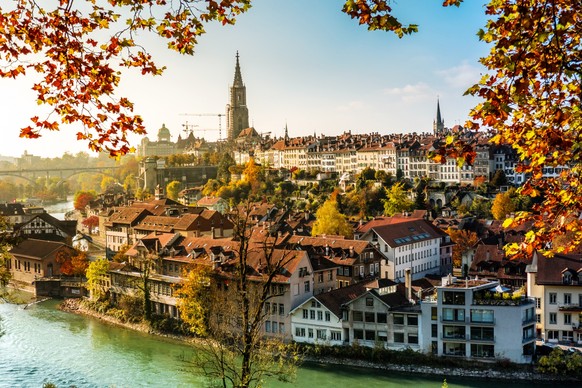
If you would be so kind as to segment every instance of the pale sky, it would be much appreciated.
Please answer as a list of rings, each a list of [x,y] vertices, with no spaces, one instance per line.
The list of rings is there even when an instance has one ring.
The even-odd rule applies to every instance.
[[[348,130],[354,133],[378,132],[382,134],[432,131],[438,95],[446,127],[462,123],[478,100],[463,96],[464,91],[480,78],[483,68],[477,61],[488,53],[488,47],[477,39],[476,33],[486,22],[482,1],[469,0],[459,8],[442,8],[442,0],[403,0],[393,3],[394,12],[404,23],[419,23],[419,33],[399,39],[392,33],[371,32],[341,12],[342,0],[253,0],[253,8],[239,17],[235,26],[208,25],[206,34],[201,37],[194,56],[183,56],[165,49],[165,42],[160,39],[151,40],[154,54],[160,64],[168,67],[162,77],[141,76],[137,71],[126,72],[117,95],[127,97],[135,103],[136,112],[144,118],[150,139],[155,140],[158,129],[165,123],[175,141],[186,123],[197,125],[195,135],[217,140],[218,117],[183,116],[187,113],[224,113],[234,75],[235,56],[238,49],[243,80],[246,85],[250,124],[260,133],[270,132],[274,136],[282,136],[287,123],[290,136],[317,134],[336,135]],[[39,114],[31,78],[17,80],[0,80],[0,110],[2,136],[0,156],[20,156],[26,150],[31,154],[49,157],[61,156],[65,152],[88,151],[86,144],[75,140],[76,129],[65,127],[58,133],[46,133],[40,140],[19,139],[19,128],[29,125],[29,117]],[[132,145],[137,146],[141,138],[132,136]],[[222,135],[226,136],[226,123],[223,116]]]

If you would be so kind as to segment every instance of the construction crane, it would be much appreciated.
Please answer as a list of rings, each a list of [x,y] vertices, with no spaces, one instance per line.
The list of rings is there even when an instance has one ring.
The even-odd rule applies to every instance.
[[[195,116],[199,117],[206,116],[213,116],[218,117],[218,133],[219,131],[218,141],[222,141],[221,127],[222,129],[222,117],[226,116],[225,114],[219,113],[218,114],[214,113],[199,113],[195,114],[189,113],[185,113],[184,116]],[[208,129],[211,130],[216,130],[214,129]]]
[[[196,127],[198,127],[198,125],[193,124],[189,124],[187,120],[185,123],[186,124],[182,124],[183,130],[184,133],[189,134],[187,133],[191,133],[193,134],[195,126]]]

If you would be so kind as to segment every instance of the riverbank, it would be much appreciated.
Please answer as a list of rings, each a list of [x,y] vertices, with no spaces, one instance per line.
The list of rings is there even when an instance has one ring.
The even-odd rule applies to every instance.
[[[403,363],[383,363],[360,359],[324,355],[322,356],[306,356],[305,361],[310,363],[334,365],[398,372],[408,374],[418,374],[428,376],[436,376],[444,379],[454,377],[471,378],[488,381],[504,381],[545,382],[549,384],[560,382],[572,382],[578,380],[562,376],[553,376],[536,373],[527,366],[512,367],[511,365],[503,365],[480,363],[472,363],[470,368],[435,366],[413,363],[408,359],[402,359]],[[196,338],[163,333],[155,330],[144,323],[137,324],[133,323],[122,322],[115,318],[86,308],[79,299],[67,299],[60,304],[59,308],[64,311],[72,313],[90,316],[113,325],[119,326],[144,333],[182,342],[191,345],[196,345]]]

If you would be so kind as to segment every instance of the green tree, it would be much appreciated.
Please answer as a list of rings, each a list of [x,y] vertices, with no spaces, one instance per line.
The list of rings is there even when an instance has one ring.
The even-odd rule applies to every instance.
[[[314,236],[326,234],[327,235],[339,235],[347,237],[352,237],[354,231],[344,215],[340,213],[338,206],[336,201],[330,199],[324,202],[315,214],[315,221],[312,228],[312,235]]]
[[[384,214],[388,216],[392,216],[396,214],[411,210],[413,203],[409,198],[408,194],[405,190],[402,182],[398,182],[389,189],[386,194],[387,198],[384,202]]]
[[[179,192],[180,192],[181,188],[181,182],[175,180],[170,182],[166,185],[166,191],[168,199],[177,200]]]
[[[177,306],[180,312],[181,319],[189,326],[190,331],[198,336],[203,337],[208,336],[208,317],[211,299],[211,294],[212,271],[209,266],[198,264],[194,264],[187,269],[182,276],[183,280],[178,286],[175,294],[177,298]]]
[[[232,156],[229,152],[224,152],[219,162],[217,169],[217,179],[225,183],[228,183],[230,179],[230,167],[235,166],[236,164]]]
[[[104,258],[103,258],[90,262],[86,272],[87,284],[87,289],[89,290],[91,299],[99,301],[106,299],[108,289],[106,285],[108,281],[109,261]]]

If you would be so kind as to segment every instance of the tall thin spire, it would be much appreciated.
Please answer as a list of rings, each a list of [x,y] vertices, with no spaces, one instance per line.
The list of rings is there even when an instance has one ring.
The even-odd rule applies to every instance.
[[[234,78],[233,87],[240,87],[244,86],[242,79],[242,78],[239,61],[239,54],[237,50],[236,55],[236,59],[235,74]]]
[[[437,107],[436,118],[434,122],[433,123],[433,133],[436,135],[443,134],[445,130],[444,127],[444,121],[442,118],[440,108],[440,101],[438,95],[437,98]]]
[[[441,124],[442,122],[440,107],[440,103],[438,95],[437,98],[437,109],[436,118],[437,124]]]

